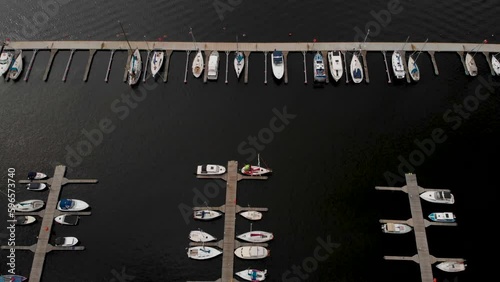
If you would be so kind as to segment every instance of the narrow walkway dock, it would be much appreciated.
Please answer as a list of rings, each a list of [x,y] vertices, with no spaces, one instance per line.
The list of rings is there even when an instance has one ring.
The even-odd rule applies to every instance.
[[[264,211],[268,209],[264,208],[242,208],[236,204],[237,198],[237,182],[243,179],[264,180],[268,178],[267,176],[246,176],[238,173],[238,161],[229,161],[227,167],[227,171],[225,174],[216,176],[203,176],[197,175],[197,178],[208,179],[221,178],[227,182],[226,189],[226,198],[225,205],[213,209],[218,209],[224,213],[224,236],[222,242],[218,242],[215,244],[223,249],[222,273],[221,278],[216,281],[226,282],[237,281],[237,280],[233,278],[234,272],[234,251],[238,246],[247,245],[236,241],[235,236],[235,230],[236,214],[242,210],[259,210]],[[194,207],[193,210],[204,209],[199,207]],[[257,245],[266,246],[262,244],[249,244],[252,245]]]
[[[58,211],[57,206],[62,188],[62,186],[68,183],[97,183],[96,179],[65,179],[66,166],[58,165],[55,169],[53,177],[46,180],[37,180],[33,181],[23,180],[17,182],[21,184],[26,184],[31,182],[46,183],[50,185],[49,194],[44,209],[42,222],[38,237],[38,240],[36,244],[32,246],[17,246],[16,249],[25,250],[30,250],[34,252],[34,257],[29,278],[29,282],[40,282],[41,280],[46,254],[53,250],[84,250],[84,246],[68,247],[57,247],[50,244],[49,241],[55,216]],[[7,246],[1,246],[2,249],[8,249],[13,247]],[[25,215],[28,213],[16,213],[16,215]]]
[[[428,246],[426,231],[426,227],[430,225],[430,222],[424,219],[421,203],[420,194],[426,191],[433,190],[438,190],[442,191],[447,189],[425,189],[417,185],[416,175],[412,174],[405,174],[406,185],[402,187],[388,187],[376,186],[375,189],[380,190],[402,191],[407,193],[409,199],[412,218],[404,223],[410,224],[413,228],[417,247],[417,254],[412,257],[398,256],[384,256],[384,259],[389,260],[412,260],[419,264],[420,268],[422,282],[433,282],[434,277],[432,270],[432,265],[438,261],[444,261],[449,260],[458,261],[462,261],[465,259],[456,258],[452,259],[446,258],[436,258],[430,254]],[[381,222],[401,222],[403,221],[391,220],[381,220]],[[457,225],[453,223],[442,223],[438,225]]]

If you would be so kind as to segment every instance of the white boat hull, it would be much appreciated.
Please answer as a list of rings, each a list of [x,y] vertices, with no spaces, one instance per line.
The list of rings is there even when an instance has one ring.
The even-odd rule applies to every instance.
[[[164,58],[164,52],[162,51],[154,51],[151,60],[151,73],[154,78],[161,68],[163,64]]]
[[[404,62],[402,58],[401,53],[398,51],[394,51],[392,55],[392,65],[394,76],[398,79],[404,79],[405,77]]]
[[[16,225],[28,225],[33,223],[36,222],[36,218],[33,216],[16,216]]]
[[[416,82],[420,80],[420,72],[417,64],[411,55],[410,54],[408,61],[408,68],[409,74],[412,80]]]
[[[243,52],[237,52],[234,59],[234,66],[237,77],[238,78],[239,78],[243,70],[245,63],[245,57]]]
[[[456,219],[455,215],[451,212],[434,212],[436,213],[432,213],[428,216],[432,221],[439,222],[455,222],[456,220]]]
[[[217,51],[212,51],[209,57],[208,64],[208,68],[207,79],[210,80],[217,80],[218,78],[218,70],[220,57],[219,56],[219,52]]]
[[[89,206],[89,204],[81,200],[75,199],[68,199],[70,200],[74,203],[73,204],[71,207],[67,207],[60,204],[62,204],[62,200],[58,202],[57,209],[60,211],[66,211],[64,212],[71,211],[81,211],[87,209]]]
[[[247,170],[244,166],[241,170],[241,173],[245,175],[254,176],[262,175],[267,174],[272,172],[272,170],[258,166],[250,166],[250,169]]]
[[[343,69],[341,53],[339,51],[336,55],[335,53],[330,51],[329,53],[328,51],[328,58],[329,62],[330,72],[334,80],[337,82],[340,80],[343,74]]]
[[[243,212],[240,212],[240,215],[249,220],[261,220],[262,218],[262,213],[257,211],[247,211]]]
[[[132,86],[133,85],[137,84],[138,80],[139,81],[142,69],[142,60],[139,49],[136,49],[131,57],[130,62],[128,74],[128,84]]]
[[[264,247],[258,246],[243,246],[245,247],[240,247],[235,250],[234,253],[236,256],[242,259],[261,259],[265,258],[270,255],[270,251]]]
[[[194,242],[206,242],[215,241],[216,239],[215,237],[205,232],[198,230],[192,230],[189,235],[189,239]]]
[[[78,216],[71,216],[71,220],[70,221],[69,215],[62,215],[55,217],[55,219],[54,219],[57,223],[65,225],[73,225],[73,226],[78,224],[79,218]]]
[[[475,62],[474,57],[469,53],[467,53],[466,56],[465,60],[466,64],[466,67],[470,76],[477,76],[478,72],[477,66]]]
[[[197,211],[194,211],[193,217],[195,218],[193,219],[206,220],[210,220],[215,219],[222,216],[222,213],[217,211],[211,210],[201,210]]]
[[[253,281],[251,282],[258,281],[264,281],[266,278],[267,270],[247,269],[235,273],[237,276],[247,281]]]
[[[466,266],[465,262],[461,261],[445,261],[436,265],[437,268],[443,271],[448,272],[460,272],[465,270]]]
[[[450,193],[445,191],[427,191],[420,194],[420,198],[430,202],[436,203],[453,204],[455,202],[453,194]]]
[[[273,239],[274,237],[273,233],[268,232],[264,231],[251,231],[238,235],[237,237],[238,239],[254,243],[260,243],[267,242]]]
[[[273,74],[275,78],[279,80],[283,78],[284,72],[284,58],[281,54],[281,59],[280,63],[276,63],[274,59],[279,57],[274,54],[273,52],[271,56],[272,70]]]
[[[350,65],[351,75],[352,79],[354,83],[361,83],[363,79],[363,71],[362,66],[359,59],[357,54],[353,54]]]
[[[56,242],[55,246],[60,246],[65,247],[74,246],[78,243],[78,239],[75,237],[62,237],[64,238],[64,242],[61,244],[57,244]]]
[[[29,173],[28,174],[28,179],[33,180],[39,180],[44,179],[48,176],[46,174],[39,172],[31,172]]]
[[[5,74],[9,69],[12,63],[13,57],[14,55],[10,52],[3,52],[0,56],[0,76]]]
[[[384,233],[393,234],[404,234],[409,232],[412,231],[412,227],[408,225],[404,224],[392,223],[386,223],[381,226],[382,230]]]
[[[326,82],[326,77],[325,66],[323,57],[321,53],[317,52],[314,58],[313,66],[314,82],[318,83],[322,83]]]
[[[204,61],[203,56],[201,51],[198,51],[193,60],[192,67],[192,72],[194,77],[198,78],[200,77],[202,72],[203,72],[204,66]]]
[[[189,258],[199,260],[204,260],[213,258],[223,253],[218,249],[212,247],[202,246],[195,246],[197,247],[192,247],[188,248],[187,254]]]
[[[201,165],[197,166],[197,174],[200,175],[220,175],[225,173],[226,172],[226,168],[224,166],[212,164],[208,164],[206,165]]]
[[[500,61],[495,57],[497,56],[492,55],[491,62],[492,62],[492,66],[494,71],[497,76],[500,76]]]
[[[10,79],[14,80],[18,79],[19,76],[23,69],[23,59],[22,50],[21,50],[15,60],[10,69],[9,76]]]
[[[26,189],[32,191],[41,191],[46,189],[47,187],[48,186],[44,183],[29,183],[28,185],[27,183]]]
[[[41,200],[27,200],[18,203],[14,205],[14,210],[20,212],[30,212],[39,210],[43,208],[44,206],[44,202]]]

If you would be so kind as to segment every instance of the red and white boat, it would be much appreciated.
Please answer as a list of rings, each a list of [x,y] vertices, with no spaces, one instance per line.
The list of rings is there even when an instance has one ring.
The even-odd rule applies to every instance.
[[[260,155],[258,155],[258,162],[257,166],[247,164],[242,168],[241,169],[241,173],[245,175],[253,176],[257,176],[267,174],[272,172],[273,171],[269,168],[261,167],[260,164]]]
[[[245,233],[244,233],[237,236],[237,238],[248,242],[255,243],[260,243],[267,242],[273,239],[274,238],[273,233],[268,232],[264,231],[250,231]]]

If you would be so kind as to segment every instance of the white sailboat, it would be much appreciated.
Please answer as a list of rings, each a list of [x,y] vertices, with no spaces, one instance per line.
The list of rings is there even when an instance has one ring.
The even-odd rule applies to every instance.
[[[238,257],[242,259],[262,259],[268,256],[270,256],[270,252],[267,248],[260,246],[244,246],[237,248],[234,252],[234,254]]]
[[[213,258],[223,253],[222,252],[222,251],[218,249],[212,247],[202,246],[195,246],[197,247],[192,247],[188,248],[187,254],[189,258],[199,260],[204,260],[208,259]]]
[[[142,67],[142,61],[140,53],[138,49],[136,49],[131,57],[130,62],[128,73],[128,84],[131,86],[137,84],[140,78]]]
[[[238,78],[239,78],[243,70],[245,63],[245,56],[243,52],[239,51],[238,44],[238,37],[236,37],[237,41],[237,49],[234,60],[234,66],[237,77]]]
[[[267,270],[247,269],[235,273],[237,276],[247,281],[251,281],[253,282],[260,281],[264,281],[266,277],[267,271]]]
[[[473,56],[469,53],[467,53],[465,58],[466,66],[468,72],[470,76],[477,76],[478,72],[478,69]]]
[[[272,172],[273,171],[269,168],[261,167],[260,162],[260,154],[258,154],[258,162],[257,166],[247,164],[242,168],[241,169],[241,173],[247,175],[254,176],[267,174]]]
[[[19,76],[23,69],[23,59],[22,50],[20,50],[19,53],[16,58],[10,69],[9,76],[10,79],[14,80],[18,79]]]
[[[263,214],[261,212],[257,211],[244,211],[239,213],[242,217],[246,218],[246,219],[254,221],[262,219]]]
[[[415,52],[411,54],[410,55],[408,59],[408,68],[409,74],[412,80],[416,82],[420,80],[420,72],[419,68],[417,64],[417,61],[419,57],[422,52],[421,50],[424,48],[427,43],[428,39],[427,38],[424,44],[421,49],[416,56],[415,59],[413,57],[415,53]]]
[[[190,230],[189,238],[191,241],[198,242],[206,242],[215,241],[216,239],[215,237],[201,230],[192,230],[191,232]]]
[[[464,261],[444,261],[436,265],[437,268],[443,271],[448,272],[460,272],[465,270],[467,265],[466,265]]]
[[[151,60],[151,66],[150,64],[152,76],[155,77],[158,72],[162,66],[163,65],[164,57],[164,52],[162,51],[154,51]]]
[[[500,76],[500,62],[496,56],[496,54],[493,54],[491,60],[493,68],[494,71],[497,76]]]
[[[236,236],[236,238],[240,239],[241,240],[253,243],[262,243],[267,242],[273,239],[274,237],[273,233],[264,231],[252,231],[252,228],[250,228],[250,231]]]
[[[363,79],[363,71],[361,63],[356,52],[354,52],[351,61],[350,66],[351,76],[354,83],[360,83]]]
[[[335,52],[335,53],[331,51],[329,53],[328,51],[328,56],[330,71],[332,76],[336,82],[340,80],[343,74],[343,70],[341,52],[339,51]]]
[[[199,48],[197,47],[192,28],[190,28],[190,33],[192,37],[194,46],[197,51],[197,52],[193,60],[192,66],[192,70],[193,76],[198,79],[201,75],[205,67],[204,62],[203,54]]]
[[[210,80],[217,80],[218,76],[219,59],[220,59],[218,51],[212,51],[209,57],[208,64],[208,68],[207,79]]]
[[[200,210],[194,211],[193,215],[194,219],[205,220],[211,220],[219,217],[222,216],[222,213],[218,211],[207,209],[205,210]]]

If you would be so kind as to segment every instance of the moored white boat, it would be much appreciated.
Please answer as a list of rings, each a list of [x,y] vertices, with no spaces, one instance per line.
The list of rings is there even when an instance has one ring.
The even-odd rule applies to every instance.
[[[213,258],[223,253],[222,252],[222,251],[213,247],[201,246],[194,246],[196,247],[192,247],[188,248],[187,254],[189,258],[199,260],[204,260],[208,259]]]
[[[420,80],[420,71],[416,62],[410,54],[408,61],[408,68],[409,74],[413,81],[415,81],[415,82]]]
[[[420,194],[420,198],[430,202],[437,203],[454,204],[455,201],[452,193],[445,191],[427,191]]]
[[[477,66],[474,59],[473,55],[472,55],[469,53],[467,53],[465,59],[466,67],[468,72],[470,76],[477,76],[478,72]]]
[[[81,200],[75,199],[62,199],[58,202],[57,207],[58,211],[81,211],[87,209],[89,206],[89,204]]]
[[[326,80],[326,75],[324,61],[323,57],[319,51],[315,54],[314,59],[313,66],[314,82],[319,83],[324,83]]]
[[[193,60],[192,67],[192,72],[194,76],[194,77],[198,78],[200,77],[202,72],[203,72],[204,66],[204,61],[202,53],[199,49]]]
[[[74,246],[78,243],[78,239],[75,237],[57,237],[55,240],[55,246],[64,246],[62,247],[70,246]]]
[[[243,70],[245,63],[245,57],[243,52],[240,51],[236,53],[234,60],[234,66],[237,77],[238,78],[239,78]]]
[[[249,220],[258,220],[262,219],[262,213],[257,211],[246,211],[238,213],[245,218]]]
[[[267,270],[247,269],[235,273],[237,276],[247,281],[253,281],[251,282],[260,281],[264,281],[266,278]]]
[[[332,52],[331,50],[329,53],[328,51],[328,56],[330,71],[332,76],[336,82],[340,80],[343,74],[343,69],[341,53],[340,51]]]
[[[260,243],[267,242],[273,239],[274,237],[273,233],[264,231],[251,231],[244,233],[237,236],[236,237],[241,240],[254,243]]]
[[[242,259],[261,259],[265,258],[270,255],[270,251],[266,248],[261,246],[243,246],[245,247],[240,247],[235,250],[234,253],[236,256]]]
[[[436,222],[455,222],[456,220],[456,216],[451,212],[435,212],[428,215],[429,219]]]
[[[394,51],[392,55],[392,66],[394,74],[394,75],[397,79],[401,79],[405,78],[404,61],[401,55],[400,51]]]
[[[31,171],[33,172],[29,172],[27,177],[28,177],[29,180],[39,180],[44,179],[48,176],[46,174],[39,172],[35,172]]]
[[[10,66],[9,77],[10,79],[14,80],[18,79],[19,76],[23,69],[23,59],[22,50],[20,50],[11,67]]]
[[[32,199],[33,200],[28,200],[20,202],[14,205],[13,209],[16,211],[21,212],[31,212],[36,211],[44,207],[44,203],[42,200]]]
[[[151,73],[154,78],[158,72],[161,68],[163,64],[164,58],[164,52],[162,51],[155,51],[154,50],[153,55],[151,58],[151,66],[150,64],[151,69]]]
[[[9,69],[12,63],[13,57],[14,56],[12,52],[2,52],[0,56],[0,76],[4,75]]]
[[[360,60],[359,59],[357,54],[353,52],[353,56],[351,60],[350,66],[351,76],[354,83],[360,83],[363,79],[363,72]]]
[[[16,222],[14,223],[17,225],[28,225],[32,223],[36,222],[36,218],[33,216],[16,216],[15,219]]]
[[[404,234],[409,232],[412,231],[412,227],[408,225],[404,224],[394,223],[383,223],[381,227],[383,232],[385,233],[394,234]]]
[[[492,66],[494,71],[497,76],[500,76],[500,62],[496,56],[494,55],[493,54],[491,60]]]
[[[215,237],[201,230],[192,230],[189,235],[189,239],[195,242],[206,242],[215,241],[216,239]]]
[[[133,85],[134,85],[139,81],[142,67],[142,61],[139,49],[135,49],[130,59],[129,65],[128,76],[128,84],[132,86]]]
[[[32,182],[34,183],[29,183],[26,185],[26,189],[32,191],[40,191],[44,190],[47,186],[47,184],[43,183],[36,183]]]
[[[221,165],[210,164],[207,164],[203,165],[198,165],[197,168],[197,174],[200,175],[218,175],[223,174],[226,172],[226,168],[225,167]]]
[[[274,50],[271,55],[271,61],[273,74],[275,78],[279,80],[283,77],[284,71],[284,59],[282,51],[280,51]]]
[[[467,265],[466,264],[464,261],[443,261],[445,262],[441,262],[435,266],[437,267],[437,268],[443,271],[448,272],[459,272],[464,271]]]
[[[220,59],[218,51],[212,51],[209,57],[208,62],[208,68],[207,79],[210,80],[217,80],[218,76],[219,60]]]
[[[209,220],[217,218],[223,215],[222,214],[222,213],[218,211],[212,210],[206,209],[208,210],[200,210],[194,211],[193,216],[195,219],[204,220]]]
[[[54,219],[57,223],[65,225],[77,225],[79,220],[79,216],[77,215],[62,215],[55,217],[55,219]]]
[[[258,163],[256,166],[248,164],[241,168],[241,173],[247,175],[251,176],[255,176],[267,174],[272,172],[273,171],[269,168],[262,167],[260,164],[260,154],[258,154]]]

